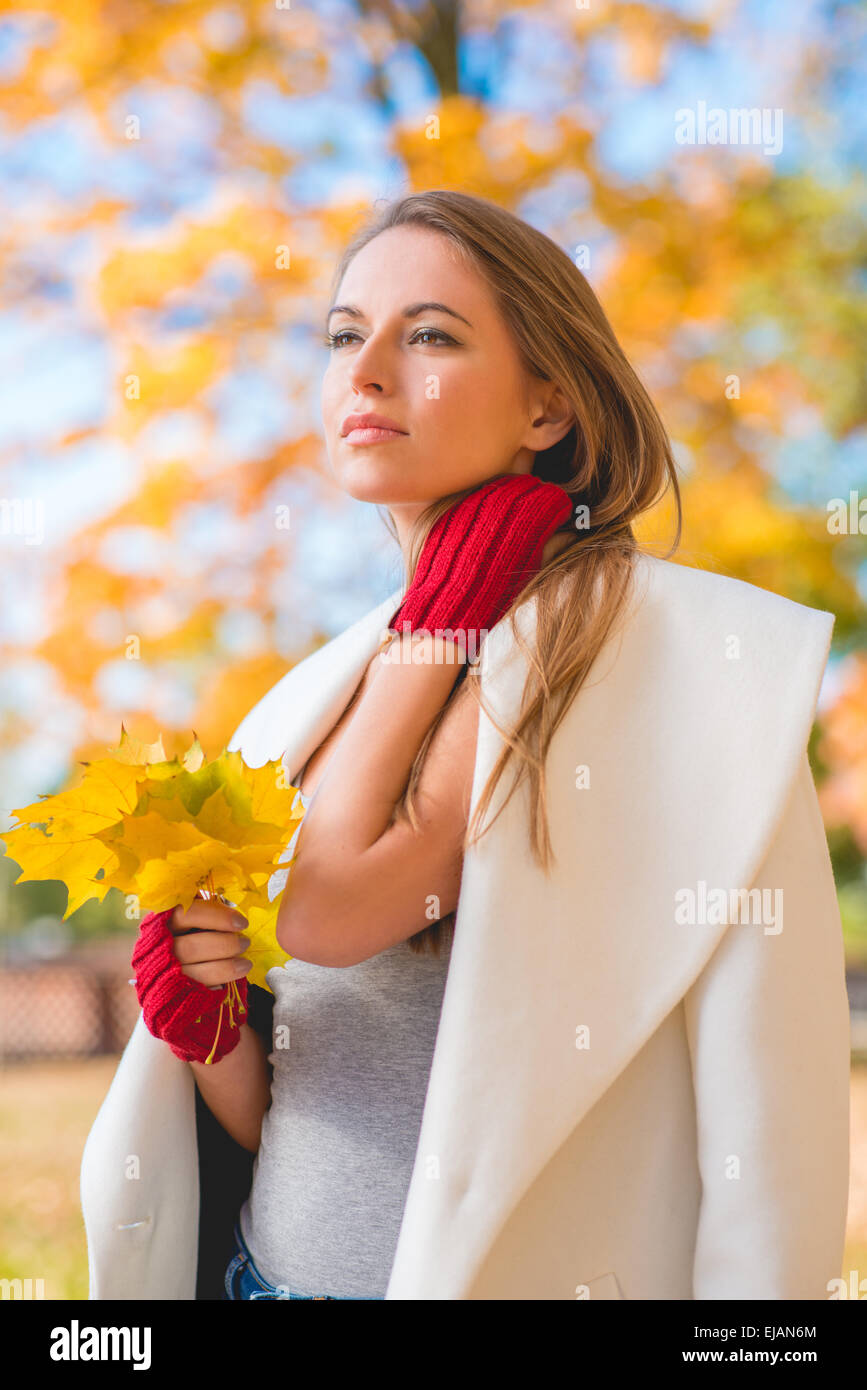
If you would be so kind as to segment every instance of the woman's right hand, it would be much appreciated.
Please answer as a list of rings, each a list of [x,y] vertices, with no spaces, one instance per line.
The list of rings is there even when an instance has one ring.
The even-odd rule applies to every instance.
[[[237,926],[247,926],[247,919],[218,900],[205,899],[199,893],[185,913],[179,905],[174,908],[168,922],[168,928],[174,938],[173,952],[185,975],[192,980],[213,989],[247,976],[252,963],[241,955],[250,943]]]
[[[132,956],[136,991],[146,1025],[152,1035],[166,1042],[182,1061],[211,1063],[219,1060],[236,1047],[247,1012],[247,964],[238,958],[247,943],[232,917],[233,910],[221,902],[196,898],[186,913],[179,906],[159,913],[149,912],[142,920]]]

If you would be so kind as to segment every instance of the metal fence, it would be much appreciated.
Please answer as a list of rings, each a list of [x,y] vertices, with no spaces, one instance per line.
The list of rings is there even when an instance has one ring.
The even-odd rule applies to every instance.
[[[120,1054],[131,1034],[140,1011],[131,978],[133,973],[130,961],[135,935],[80,945],[47,961],[0,963],[0,1063],[22,1059]],[[851,1015],[852,1057],[867,1061],[867,971],[855,968],[846,972]]]
[[[133,974],[129,959],[136,938],[132,937],[78,947],[48,960],[0,964],[0,1060],[4,1063],[33,1058],[91,1056],[120,1053],[128,1040],[140,1011],[134,988],[129,982]]]

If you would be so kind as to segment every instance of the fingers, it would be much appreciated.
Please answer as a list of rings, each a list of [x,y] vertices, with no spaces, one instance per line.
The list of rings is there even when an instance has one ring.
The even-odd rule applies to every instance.
[[[253,963],[240,955],[249,946],[249,939],[238,930],[238,925],[247,925],[247,920],[242,914],[220,902],[196,898],[185,913],[178,905],[169,921],[169,928],[174,937],[173,952],[185,975],[196,982],[214,988],[247,975]]]
[[[241,913],[225,904],[216,901],[196,898],[185,913],[178,904],[168,924],[173,935],[178,935],[191,930],[222,931],[237,934],[239,928],[248,926],[247,920]]]
[[[183,965],[198,964],[209,961],[223,961],[241,955],[249,945],[248,939],[238,932],[208,931],[197,931],[176,938],[173,947],[175,957]]]
[[[253,966],[250,960],[240,960],[236,955],[222,960],[212,960],[197,964],[182,966],[182,973],[198,983],[211,987],[217,987],[245,976]]]

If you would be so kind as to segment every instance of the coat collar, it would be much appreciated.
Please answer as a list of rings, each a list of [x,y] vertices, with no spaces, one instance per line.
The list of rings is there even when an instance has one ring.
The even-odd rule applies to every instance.
[[[556,862],[548,878],[534,861],[529,847],[527,782],[522,784],[489,832],[465,856],[453,946],[412,1177],[386,1298],[465,1299],[502,1226],[541,1170],[689,989],[726,931],[726,923],[677,924],[675,908],[678,889],[749,888],[773,839],[810,732],[835,617],[740,581],[639,553],[628,619],[607,643],[553,738],[547,762],[549,831]],[[353,692],[403,591],[399,590],[288,673],[245,718],[230,742],[252,767],[281,757],[291,779],[330,730]],[[518,713],[527,666],[506,619],[491,631],[482,650],[482,693],[498,720],[507,725]],[[471,806],[473,810],[503,744],[497,728],[481,711]],[[522,634],[533,640],[535,600],[516,610]],[[512,781],[507,768],[486,820],[496,814]],[[577,786],[581,767],[589,772],[589,786]]]

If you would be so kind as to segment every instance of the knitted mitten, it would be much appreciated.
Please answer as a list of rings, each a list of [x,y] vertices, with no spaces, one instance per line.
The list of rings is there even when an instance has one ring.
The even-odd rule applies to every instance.
[[[231,1052],[240,1040],[240,1029],[234,1018],[235,1008],[242,1016],[247,1010],[247,979],[242,977],[215,991],[185,975],[174,953],[174,938],[168,925],[174,909],[158,913],[149,912],[142,920],[131,963],[136,973],[135,988],[148,1031],[168,1044],[174,1054],[184,1061],[214,1062]]]
[[[526,474],[510,474],[494,478],[455,504],[434,525],[424,545],[411,584],[387,626],[399,632],[449,630],[457,634],[491,629],[509,608],[517,595],[540,568],[542,552],[549,537],[572,516],[573,500],[562,487]]]

